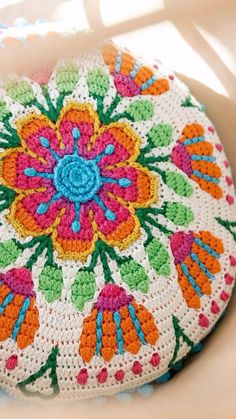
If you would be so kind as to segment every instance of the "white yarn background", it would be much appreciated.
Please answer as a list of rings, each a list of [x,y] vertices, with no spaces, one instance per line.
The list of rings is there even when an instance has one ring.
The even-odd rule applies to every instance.
[[[216,222],[215,217],[221,217],[232,221],[236,219],[236,205],[228,205],[225,198],[227,194],[234,195],[234,187],[226,185],[225,176],[230,176],[230,169],[226,169],[224,162],[226,158],[224,153],[214,148],[214,154],[222,171],[221,185],[224,195],[222,199],[216,200],[200,189],[196,183],[189,180],[195,190],[191,198],[183,198],[174,193],[164,184],[159,176],[159,191],[158,208],[165,201],[182,203],[193,210],[196,219],[187,228],[179,227],[159,215],[159,222],[174,231],[187,230],[199,231],[208,230],[223,241],[225,251],[220,260],[222,271],[216,275],[212,285],[212,295],[201,297],[201,309],[197,310],[188,308],[178,284],[176,271],[173,261],[171,274],[168,278],[157,275],[150,265],[143,246],[145,239],[145,233],[141,228],[141,237],[125,251],[117,253],[131,256],[142,264],[149,276],[150,280],[148,294],[143,294],[138,291],[132,292],[137,302],[143,304],[154,316],[160,335],[155,346],[143,345],[136,357],[126,352],[122,355],[115,355],[109,363],[105,363],[103,358],[94,356],[88,365],[83,362],[78,351],[83,319],[88,316],[104,284],[103,271],[99,261],[95,269],[96,279],[96,292],[93,300],[85,304],[84,312],[77,312],[71,302],[70,289],[81,263],[72,261],[63,261],[55,257],[56,263],[62,267],[64,284],[62,295],[58,301],[48,304],[41,293],[37,291],[39,274],[44,264],[44,256],[40,257],[33,269],[33,278],[37,295],[36,304],[39,310],[40,326],[34,341],[30,346],[22,351],[18,350],[16,343],[11,339],[0,343],[0,387],[4,388],[12,395],[22,399],[22,393],[15,388],[16,384],[36,372],[46,361],[54,345],[58,344],[59,350],[57,374],[59,382],[61,399],[76,399],[109,394],[140,385],[160,376],[166,372],[175,347],[175,337],[172,321],[173,314],[180,320],[180,324],[189,338],[196,343],[202,340],[212,329],[224,310],[227,303],[219,299],[222,289],[231,294],[233,285],[225,285],[224,276],[226,272],[235,275],[235,269],[230,266],[229,256],[236,253],[236,244],[229,232]],[[204,113],[195,108],[185,108],[180,105],[188,93],[186,86],[176,79],[169,81],[171,90],[159,96],[142,97],[151,100],[155,108],[155,115],[150,121],[129,123],[141,138],[143,146],[145,145],[145,135],[155,123],[169,123],[173,129],[173,141],[169,146],[153,150],[152,155],[169,154],[186,124],[197,122],[204,126],[206,139],[214,144],[220,143],[216,133],[212,134],[207,130],[211,123]],[[69,98],[79,102],[90,102],[96,110],[96,103],[89,95],[85,78],[90,68],[101,67],[110,77],[110,90],[104,101],[106,107],[110,105],[116,93],[112,77],[104,63],[100,52],[91,51],[74,60],[79,68],[79,81],[73,94],[65,98],[64,105]],[[4,98],[13,114],[13,121],[34,111],[40,113],[34,106],[27,109],[7,97],[2,84],[0,94]],[[6,220],[7,210],[0,215],[1,228],[0,242],[12,238],[21,239],[16,231]],[[51,379],[43,377],[27,388],[47,394],[51,392],[50,387]],[[19,355],[19,366],[13,371],[5,371],[5,362],[13,353]],[[128,286],[123,282],[115,263],[110,261],[111,270],[116,284],[121,285],[130,293]],[[89,376],[87,384],[83,387],[77,384],[77,375],[81,368],[87,368]],[[49,91],[54,103],[58,95],[55,79],[56,67],[49,82]],[[32,251],[26,250],[16,263],[0,272],[6,272],[12,267],[20,267],[24,265]],[[159,237],[171,256],[169,240],[156,229],[151,227],[154,236]],[[108,380],[103,384],[98,384],[96,376],[104,366],[108,371]],[[131,370],[134,360],[140,361],[143,367],[142,376],[135,376]],[[198,323],[198,315],[203,312],[211,322],[209,328],[202,328]],[[27,79],[31,84],[39,101],[46,107],[39,85]],[[161,358],[160,365],[155,369],[149,363],[153,352],[158,352]],[[133,101],[137,98],[123,98],[116,111],[121,112],[126,108],[128,103]],[[117,383],[113,374],[120,369],[125,370],[125,377],[122,383]],[[216,300],[222,310],[216,315],[211,313],[211,300]],[[157,163],[160,168],[181,172],[172,163]],[[190,348],[185,344],[181,344],[177,360],[186,355]],[[159,67],[157,74],[161,77],[166,72]],[[4,126],[0,124],[0,131]]]

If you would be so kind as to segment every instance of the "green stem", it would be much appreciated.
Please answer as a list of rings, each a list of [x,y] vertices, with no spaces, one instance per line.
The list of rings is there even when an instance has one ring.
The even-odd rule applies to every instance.
[[[29,269],[30,270],[32,270],[33,265],[37,262],[38,258],[43,252],[48,245],[48,243],[42,242],[43,243],[39,244],[35,251],[30,257],[25,265],[25,267]]]
[[[120,113],[113,116],[110,120],[110,122],[118,122],[121,118],[125,118],[130,121],[133,122],[134,122],[134,118],[126,112],[122,112],[124,113]]]
[[[45,88],[45,95],[44,95],[46,100],[49,111],[51,115],[51,120],[54,122],[56,122],[57,118],[57,111],[52,102],[50,95],[47,88],[46,90]]]
[[[164,156],[155,156],[147,157],[145,158],[145,162],[146,164],[162,162],[168,162],[170,160],[170,156],[168,155]]]
[[[50,399],[56,396],[60,391],[58,382],[57,371],[57,358],[59,351],[57,346],[52,349],[52,350],[44,365],[35,373],[31,375],[23,381],[17,384],[17,386],[22,392],[25,396],[34,397],[39,397],[46,400]],[[48,395],[43,394],[37,391],[31,391],[27,389],[27,386],[33,383],[45,375],[47,371],[51,372],[47,375],[51,381],[50,386],[52,390],[52,394]]]
[[[176,342],[176,343],[172,359],[171,360],[169,363],[168,367],[171,368],[172,368],[175,363],[176,359],[177,359],[178,353],[180,346],[180,338],[189,346],[190,346],[192,350],[194,346],[194,344],[191,340],[184,332],[182,328],[180,327],[178,318],[173,315],[172,317],[172,321],[175,334]]]
[[[108,120],[110,123],[110,118],[112,114],[117,107],[121,100],[121,96],[117,93],[111,104],[107,110],[104,116],[106,120]]]
[[[174,233],[168,229],[161,224],[159,223],[151,217],[147,216],[145,217],[145,221],[157,228],[168,237],[172,235]]]
[[[50,119],[51,119],[50,111],[47,111],[43,105],[35,98],[34,101],[32,101],[31,105],[33,105],[39,109],[42,114],[46,116]]]
[[[216,217],[217,222],[230,232],[230,233],[232,236],[235,242],[236,240],[236,232],[232,229],[236,228],[236,220],[235,222],[233,221],[224,220],[219,217]]]
[[[100,245],[100,257],[103,268],[105,281],[106,285],[108,283],[114,283],[114,281],[112,277],[110,268],[108,262],[106,254],[106,250],[103,242],[101,242]]]

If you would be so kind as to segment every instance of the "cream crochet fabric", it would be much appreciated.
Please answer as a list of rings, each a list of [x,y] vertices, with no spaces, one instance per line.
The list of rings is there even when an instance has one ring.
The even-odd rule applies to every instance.
[[[140,385],[162,376],[191,351],[212,329],[226,307],[232,292],[236,262],[236,213],[234,188],[228,163],[214,127],[205,114],[203,106],[192,97],[186,86],[155,63],[147,63],[111,43],[107,43],[98,50],[89,51],[73,59],[60,61],[54,68],[23,76],[12,76],[2,81],[0,91],[0,139],[1,155],[0,180],[0,386],[16,398],[29,397],[76,399],[111,394]]]

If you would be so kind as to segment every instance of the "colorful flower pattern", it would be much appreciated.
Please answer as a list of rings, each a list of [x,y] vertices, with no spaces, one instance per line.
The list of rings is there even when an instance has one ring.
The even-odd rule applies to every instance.
[[[63,346],[73,340],[78,370],[74,378],[83,391],[96,380],[98,388],[106,388],[108,382],[124,384],[130,374],[134,378],[159,368],[159,364],[169,362],[166,367],[174,370],[182,341],[192,350],[196,347],[193,336],[174,311],[163,321],[164,300],[157,290],[176,286],[181,292],[174,292],[180,307],[197,318],[198,328],[208,329],[214,322],[211,317],[218,316],[229,297],[229,288],[233,282],[233,274],[225,273],[226,289],[221,291],[219,301],[215,301],[216,285],[223,274],[228,255],[221,232],[192,227],[201,225],[197,218],[200,212],[191,203],[191,198],[213,203],[215,209],[225,196],[222,166],[216,159],[220,147],[215,149],[200,116],[178,129],[159,116],[159,101],[168,94],[175,82],[173,78],[164,76],[154,68],[146,66],[128,52],[110,43],[105,45],[101,53],[105,64],[87,69],[75,62],[65,62],[54,70],[47,71],[32,77],[33,83],[28,78],[7,81],[4,94],[0,101],[0,146],[2,150],[0,164],[0,203],[1,221],[7,228],[8,239],[0,242],[0,338],[3,345],[15,345],[14,353],[3,362],[9,372],[16,371],[22,360],[19,352],[26,348],[33,351],[38,344],[38,336],[53,327],[57,308],[63,307],[63,321],[69,312],[76,326],[69,337],[67,325],[46,337],[50,346],[36,370],[32,368],[27,376],[22,367],[17,387],[26,396],[41,396],[46,399],[60,393],[60,381],[57,369],[64,359]],[[175,341],[169,352],[170,357],[162,356],[163,340],[168,322]],[[217,212],[215,221],[228,231],[235,240],[235,221],[223,220]],[[46,376],[51,392],[40,394],[36,382]],[[193,105],[202,115],[202,110],[186,98],[184,112]],[[80,81],[87,96],[86,102],[80,96]],[[16,116],[15,110],[19,104],[26,110]],[[236,264],[231,254],[228,261],[232,267]],[[57,336],[63,333],[63,342]],[[226,185],[231,186],[228,175]],[[226,197],[225,202],[235,203]]]
[[[158,339],[159,334],[152,315],[144,306],[137,303],[132,295],[127,295],[124,289],[113,284],[106,284],[100,294],[97,301],[92,310],[91,315],[84,320],[79,349],[80,355],[87,364],[96,353],[97,356],[101,355],[105,362],[109,362],[116,353],[122,354],[126,351],[136,355],[139,351],[142,344],[147,344],[154,345]]]

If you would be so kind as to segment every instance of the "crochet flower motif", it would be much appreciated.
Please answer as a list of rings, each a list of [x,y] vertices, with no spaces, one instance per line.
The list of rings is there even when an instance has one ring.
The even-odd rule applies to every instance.
[[[21,141],[21,147],[10,149],[2,154],[1,169],[1,181],[16,192],[16,197],[10,208],[9,220],[24,237],[31,236],[51,235],[55,247],[61,258],[70,258],[84,261],[94,249],[97,240],[101,239],[110,245],[123,249],[140,236],[140,223],[135,211],[136,208],[148,207],[152,203],[157,202],[157,181],[150,171],[136,162],[139,153],[140,139],[128,124],[119,122],[100,127],[100,120],[91,105],[72,102],[63,108],[55,126],[44,114],[31,114],[16,123],[18,134]]]
[[[197,309],[201,307],[201,297],[204,295],[211,295],[211,282],[215,279],[215,275],[221,271],[221,267],[219,259],[224,250],[222,241],[207,231],[201,231],[198,233],[180,231],[172,235],[170,243],[178,275],[178,281],[184,297],[189,307]]]
[[[215,163],[216,159],[212,154],[213,152],[213,147],[211,143],[205,140],[204,129],[200,124],[195,123],[195,124],[186,125],[184,129],[181,137],[178,141],[178,143],[173,149],[171,157],[172,162],[180,169],[187,174],[187,176],[199,184],[200,188],[210,194],[214,198],[219,200],[222,196],[222,190],[219,185],[221,174],[221,168]]]
[[[141,344],[147,344],[154,345],[158,339],[159,334],[152,315],[144,306],[137,303],[132,295],[127,295],[123,288],[113,284],[106,284],[102,290],[95,305],[92,310],[91,315],[85,318],[81,335],[79,349],[80,354],[84,362],[88,363],[94,355],[101,355],[106,362],[109,362],[116,353],[122,354],[126,351],[136,355],[141,348]]]
[[[111,43],[104,46],[103,51],[103,57],[105,62],[114,78],[114,82],[117,90],[120,95],[123,96],[131,97],[139,95],[159,95],[169,91],[169,84],[168,80],[163,78],[159,79],[152,69],[143,65],[137,60],[127,51],[119,49]]]
[[[11,337],[16,342],[19,349],[24,349],[34,341],[34,337],[36,332],[39,327],[38,310],[35,306],[35,293],[33,290],[33,283],[31,273],[28,269],[21,267],[23,268],[13,268],[6,273],[0,275],[0,341],[3,341]]]

